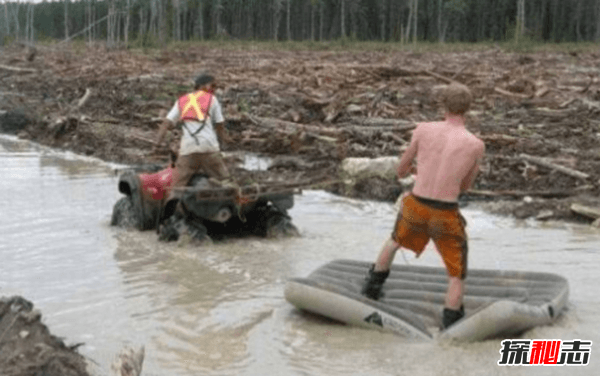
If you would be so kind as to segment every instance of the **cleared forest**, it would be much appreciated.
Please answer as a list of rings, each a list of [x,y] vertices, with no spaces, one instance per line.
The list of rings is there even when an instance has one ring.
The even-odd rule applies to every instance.
[[[436,120],[442,116],[436,94],[440,86],[455,81],[468,85],[474,92],[476,100],[467,125],[487,143],[487,153],[482,172],[474,188],[465,198],[491,200],[512,199],[512,205],[499,208],[520,217],[591,219],[600,217],[600,211],[574,215],[573,204],[597,207],[600,190],[600,84],[597,67],[599,55],[594,52],[542,52],[526,54],[510,52],[497,48],[449,53],[405,51],[330,51],[242,49],[225,49],[190,43],[184,48],[138,51],[75,48],[41,49],[35,55],[28,48],[6,48],[0,59],[0,130],[49,145],[118,162],[147,163],[161,117],[177,97],[191,89],[191,79],[201,70],[209,69],[220,79],[221,88],[218,94],[223,104],[229,131],[235,142],[224,146],[226,151],[252,151],[276,157],[268,173],[285,179],[321,182],[327,178],[338,182],[325,188],[350,196],[388,200],[394,200],[402,188],[395,179],[374,177],[348,188],[339,168],[346,157],[376,157],[396,155],[406,147],[416,122]],[[178,134],[173,133],[171,142],[176,149]]]

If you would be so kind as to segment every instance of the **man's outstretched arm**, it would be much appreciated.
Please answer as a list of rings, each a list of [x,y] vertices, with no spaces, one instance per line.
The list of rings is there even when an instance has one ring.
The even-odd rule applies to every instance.
[[[168,130],[173,127],[174,124],[168,119],[164,119],[159,128],[159,130],[154,148],[155,150],[159,148]]]
[[[226,143],[230,143],[232,140],[224,124],[224,122],[220,122],[215,124],[215,130],[217,134],[219,141],[224,144]]]

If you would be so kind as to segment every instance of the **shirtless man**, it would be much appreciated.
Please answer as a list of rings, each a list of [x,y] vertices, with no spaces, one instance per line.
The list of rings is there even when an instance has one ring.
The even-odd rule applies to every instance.
[[[401,158],[398,170],[398,176],[403,177],[410,171],[413,159],[417,159],[417,177],[412,193],[403,195],[402,204],[391,238],[385,242],[377,260],[370,269],[361,293],[370,298],[376,300],[380,297],[383,284],[388,276],[395,253],[401,246],[412,250],[419,256],[431,238],[444,261],[449,277],[449,282],[443,314],[443,324],[445,329],[464,316],[463,299],[464,281],[467,270],[467,237],[465,231],[465,222],[458,209],[458,196],[470,188],[479,170],[479,164],[484,155],[485,144],[465,128],[465,114],[469,109],[473,97],[467,87],[453,83],[446,88],[443,101],[446,109],[445,121],[419,124],[413,134],[410,145]]]

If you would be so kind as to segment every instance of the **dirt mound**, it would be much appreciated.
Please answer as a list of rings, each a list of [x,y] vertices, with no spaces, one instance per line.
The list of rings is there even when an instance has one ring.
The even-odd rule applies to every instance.
[[[86,369],[86,361],[84,357],[76,352],[76,348],[80,345],[68,346],[60,339],[50,334],[49,330],[41,321],[41,313],[35,309],[32,303],[20,296],[0,299],[0,375],[8,376],[88,376]]]

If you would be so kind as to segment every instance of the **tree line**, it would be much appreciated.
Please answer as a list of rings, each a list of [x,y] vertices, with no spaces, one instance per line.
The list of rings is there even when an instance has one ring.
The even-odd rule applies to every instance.
[[[67,0],[36,3],[4,0],[0,5],[0,44],[12,40],[28,42],[51,39],[58,40],[82,39],[90,42],[105,41],[109,45],[127,45],[132,41],[146,45],[176,41],[214,39],[321,41],[348,38],[354,40],[374,40],[396,42],[428,41],[433,42],[465,42],[500,41],[525,39],[548,42],[571,42],[600,40],[600,0],[270,0]]]

